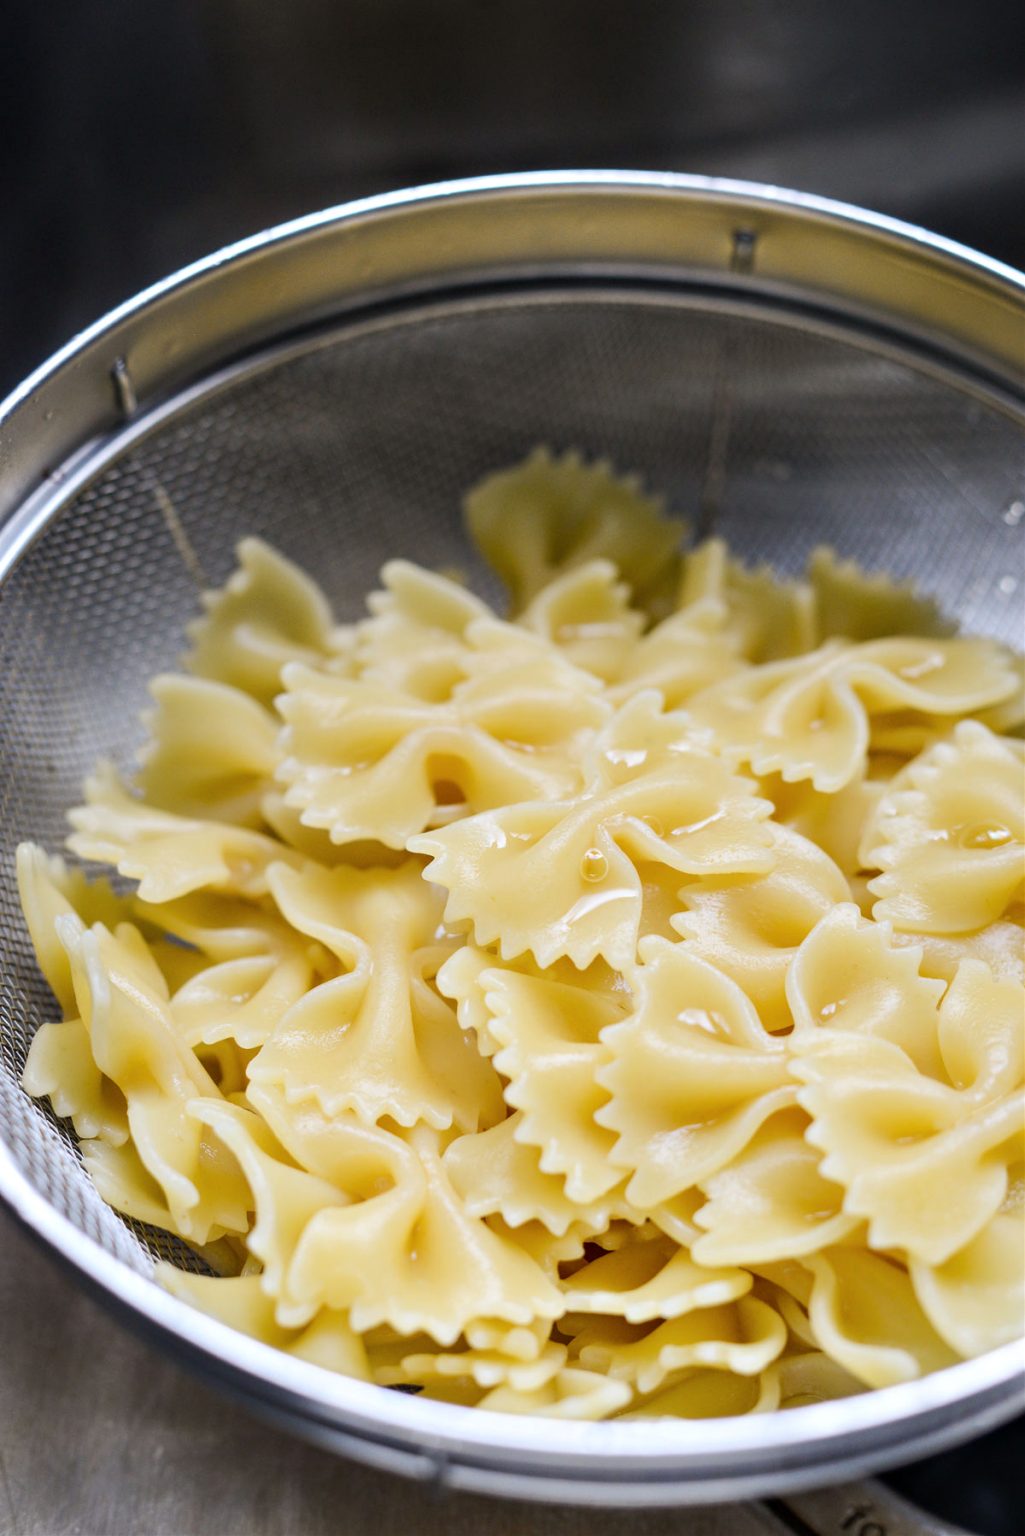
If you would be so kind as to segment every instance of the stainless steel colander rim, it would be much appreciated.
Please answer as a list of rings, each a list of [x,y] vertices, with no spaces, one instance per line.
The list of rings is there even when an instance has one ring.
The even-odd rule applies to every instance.
[[[820,271],[818,298],[855,317],[890,321],[908,337],[949,343],[951,356],[1022,398],[1021,340],[1025,339],[1025,272],[907,222],[828,198],[760,183],[680,173],[609,169],[544,171],[476,177],[393,191],[327,208],[262,231],[185,266],[117,306],[65,344],[0,402],[0,535],[12,513],[45,483],[61,476],[67,458],[147,405],[249,347],[344,310],[343,299],[364,304],[380,282],[386,291],[450,285],[464,275],[506,271],[521,278],[531,264],[521,249],[505,266],[485,233],[501,209],[520,222],[545,272],[571,267],[659,269],[697,265],[706,279],[735,284],[733,235],[776,219],[790,238],[769,279],[759,270],[757,291],[807,279],[807,261],[823,254],[813,240],[827,233],[840,236],[852,259]],[[282,278],[298,275],[286,268],[232,311],[232,330],[225,332],[210,320],[229,283],[238,288],[261,262],[268,267],[280,253],[310,252],[325,239],[342,253],[351,235],[356,253],[342,288],[340,271],[331,270],[333,306],[325,310],[322,293],[309,293],[299,303]],[[378,225],[388,240],[409,221],[441,217],[427,251],[400,250],[404,273],[374,271],[378,250],[364,258],[357,246],[371,247]],[[677,223],[648,219],[643,228],[644,248],[618,234],[610,246],[587,211],[598,197],[606,209],[621,201],[631,213],[650,213],[654,201],[672,209]],[[714,228],[688,247],[678,215],[712,212]],[[865,292],[859,273],[885,268],[887,293]],[[580,210],[583,223],[571,224],[573,255],[560,243],[559,224]],[[206,294],[206,308],[190,307],[190,296]],[[74,406],[61,385],[74,385]]]
[[[757,1458],[765,1472],[784,1469],[777,1456],[800,1450],[803,1474],[821,1474],[834,1461],[847,1468],[849,1443],[862,1433],[903,1427],[918,1417],[980,1400],[988,1410],[987,1421],[996,1424],[1019,1410],[1019,1403],[1001,1390],[1021,1379],[1023,1347],[1018,1341],[918,1379],[847,1398],[775,1413],[715,1420],[564,1421],[507,1415],[417,1399],[327,1371],[248,1337],[178,1299],[107,1252],[64,1217],[34,1188],[0,1143],[0,1195],[16,1217],[87,1280],[144,1321],[261,1388],[270,1387],[283,1404],[316,1409],[318,1418],[337,1416],[339,1426],[371,1438],[382,1432],[433,1458],[469,1460],[494,1456],[497,1467],[529,1456],[530,1470],[539,1474],[585,1469],[589,1478],[614,1481],[632,1473],[677,1479],[736,1471],[735,1458]],[[956,1422],[938,1443],[957,1438]],[[872,1466],[880,1463],[876,1445],[867,1454]]]
[[[493,1473],[501,1471],[512,1481],[506,1491],[542,1491],[562,1478],[582,1500],[592,1484],[597,1498],[641,1502],[729,1496],[794,1486],[896,1460],[963,1438],[962,1417],[970,1410],[973,1431],[1012,1415],[1021,1402],[1022,1349],[1014,1344],[928,1377],[861,1397],[772,1415],[707,1422],[578,1423],[516,1418],[412,1399],[329,1373],[253,1341],[180,1302],[117,1259],[62,1216],[28,1180],[0,1140],[0,1195],[30,1229],[119,1307],[250,1396],[297,1422],[353,1440],[402,1470],[494,1487]],[[535,197],[617,194],[717,200],[724,237],[743,215],[766,208],[783,217],[819,218],[929,256],[987,292],[1022,300],[1025,277],[994,261],[902,223],[829,201],[745,183],[635,172],[553,172],[521,177],[492,177],[385,195],[309,216],[239,243],[178,273],[121,306],[55,355],[0,407],[0,449],[11,423],[44,421],[55,386],[79,373],[92,393],[81,416],[55,425],[20,467],[0,460],[0,519],[7,485],[10,516],[0,527],[0,579],[100,461],[143,421],[165,392],[230,360],[230,351],[137,360],[124,340],[160,308],[172,310],[195,287],[322,234],[367,228],[367,221],[397,212],[415,219],[421,212],[499,197],[528,209]],[[118,410],[109,369],[125,356]],[[132,415],[136,393],[147,410]],[[724,239],[724,271],[731,251]]]

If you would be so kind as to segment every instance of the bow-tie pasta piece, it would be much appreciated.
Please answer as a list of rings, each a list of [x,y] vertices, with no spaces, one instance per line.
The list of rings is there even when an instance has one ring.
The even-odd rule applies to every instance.
[[[939,1336],[918,1303],[906,1270],[888,1258],[857,1247],[840,1247],[807,1256],[804,1262],[814,1275],[809,1306],[812,1325],[821,1348],[851,1376],[870,1387],[883,1387],[910,1380],[955,1363],[958,1356]]]
[[[792,830],[772,824],[772,867],[766,874],[709,876],[681,887],[679,905],[687,909],[670,919],[672,928],[682,936],[689,950],[730,976],[752,1001],[765,1027],[773,1032],[790,1028],[791,1016],[786,997],[786,976],[799,944],[837,903],[850,901],[850,889],[840,870],[816,844]]]
[[[696,723],[710,728],[728,760],[749,764],[758,776],[779,773],[788,782],[809,779],[819,792],[836,793],[860,773],[872,743],[872,715],[905,708],[946,722],[1007,698],[1017,686],[1009,655],[993,641],[977,638],[923,640],[894,638],[850,645],[835,640],[800,658],[758,666],[695,696],[687,706]],[[878,750],[891,749],[877,740]]]
[[[355,655],[360,675],[391,690],[401,691],[428,702],[441,702],[449,698],[455,685],[465,678],[469,651],[465,632],[476,619],[494,617],[487,605],[453,580],[405,561],[393,560],[381,569],[383,590],[370,595],[367,602],[373,616],[357,626]]]
[[[896,946],[914,947],[922,953],[921,969],[922,974],[949,982],[953,980],[962,959],[976,959],[985,963],[995,979],[1013,981],[1025,986],[1025,946],[1021,924],[1002,920],[972,934],[948,936],[894,932],[893,941]]]
[[[749,662],[758,663],[799,655],[814,648],[814,595],[805,583],[781,580],[767,565],[750,571],[730,555],[725,541],[712,537],[687,554],[678,605],[681,611],[712,608],[718,611],[722,630],[733,638],[736,651]]]
[[[787,1342],[787,1328],[776,1311],[766,1303],[748,1294],[731,1303],[696,1308],[679,1317],[651,1325],[633,1325],[613,1316],[591,1319],[573,1340],[571,1352],[585,1368],[606,1372],[611,1379],[628,1382],[642,1395],[659,1389],[674,1372],[701,1366],[729,1371],[742,1376],[758,1376],[780,1355]]]
[[[269,708],[281,686],[281,672],[285,663],[302,661],[314,666],[343,659],[350,639],[345,631],[336,630],[326,598],[309,576],[259,538],[245,538],[237,545],[238,566],[222,589],[203,594],[204,615],[186,627],[192,648],[184,660],[191,673],[241,689]]]
[[[938,1044],[947,1076],[954,1087],[980,1104],[1017,1089],[1025,1079],[1025,991],[1011,980],[993,978],[987,966],[979,960],[965,960],[960,966],[940,1005],[938,1019]]]
[[[714,602],[700,602],[667,617],[623,655],[621,667],[609,690],[609,697],[618,704],[627,700],[641,689],[654,689],[660,692],[668,708],[674,709],[705,689],[745,669],[737,633],[730,627],[724,609]]]
[[[1025,750],[1023,743],[999,738],[978,723],[962,721],[949,741],[939,743],[904,768],[890,783],[861,839],[864,865],[884,871],[868,887],[877,897],[873,916],[907,931],[966,935],[1002,919],[1022,897],[1025,878]]]
[[[894,770],[903,766],[902,760],[869,758],[864,773],[859,774],[837,793],[825,794],[818,792],[808,780],[788,784],[777,774],[760,781],[760,792],[775,806],[775,819],[813,843],[834,861],[853,886],[864,886],[866,867],[861,856],[862,841],[875,809],[886,792]]]
[[[290,1007],[306,994],[313,980],[313,968],[301,945],[296,944],[290,953],[279,956],[267,955],[245,956],[201,969],[178,989],[171,1000],[171,1011],[183,1040],[194,1050],[231,1040],[244,1051],[253,1051],[264,1045]]]
[[[57,931],[57,919],[77,916],[86,926],[100,920],[114,927],[132,915],[130,903],[116,895],[105,881],[86,882],[79,871],[69,871],[60,858],[49,858],[41,848],[26,842],[17,847],[16,863],[20,900],[39,967],[60,1006],[62,1022],[43,1022],[33,1036],[21,1079],[24,1089],[35,1098],[49,1097],[56,1116],[70,1119],[81,1138],[99,1137],[112,1145],[122,1146],[129,1134],[124,1097],[119,1088],[102,1073],[94,1060],[88,1032],[78,1013],[71,964]]]
[[[486,477],[467,494],[463,505],[468,530],[477,546],[508,587],[513,614],[521,612],[541,588],[562,572],[599,557],[616,564],[639,606],[658,603],[675,578],[685,523],[665,515],[663,499],[644,496],[638,478],[614,475],[606,462],[589,463],[571,451],[558,458],[542,447],[518,465]]]
[[[542,967],[564,956],[582,970],[599,957],[621,972],[633,963],[644,914],[648,870],[671,872],[673,883],[683,885],[683,877],[764,870],[770,865],[772,833],[764,824],[770,806],[755,796],[751,781],[731,774],[716,756],[690,745],[671,764],[607,788],[597,782],[593,793],[574,801],[524,803],[479,815],[409,840],[410,850],[432,857],[424,876],[447,889],[446,921],[471,923],[478,946],[496,942],[504,959],[530,952]]]
[[[85,926],[100,922],[111,929],[137,918],[132,900],[116,893],[104,877],[89,881],[81,870],[69,869],[60,857],[48,855],[37,845],[25,841],[16,850],[16,868],[19,896],[26,924],[40,970],[56,998],[65,1019],[78,1017],[70,961],[56,931],[57,918],[71,914],[77,915]]]
[[[911,584],[897,582],[884,572],[868,572],[852,559],[840,559],[834,549],[820,545],[810,555],[807,566],[807,578],[814,595],[816,643],[835,637],[858,641],[901,635],[924,637],[949,636],[957,627],[944,617],[934,600],[918,594]]]
[[[475,1033],[481,1055],[493,1057],[503,1044],[491,1031],[492,1012],[487,999],[488,973],[496,968],[577,987],[583,987],[599,994],[623,1011],[629,1007],[630,991],[625,978],[599,960],[582,973],[567,960],[558,960],[548,967],[540,968],[527,956],[499,966],[498,956],[492,951],[465,942],[455,950],[439,969],[436,980],[439,991],[455,1003],[460,1026]]]
[[[701,1186],[708,1200],[695,1214],[695,1222],[704,1232],[693,1245],[693,1256],[699,1265],[765,1264],[799,1256],[847,1239],[858,1225],[857,1219],[843,1213],[844,1188],[822,1176],[820,1154],[806,1140],[808,1117],[796,1106],[782,1110],[767,1121],[731,1163],[706,1179]]]
[[[375,866],[396,867],[403,861],[404,850],[391,848],[376,840],[363,840],[341,844],[333,842],[328,830],[309,826],[303,823],[300,812],[287,804],[283,793],[277,788],[269,788],[261,799],[261,814],[267,827],[286,847],[319,864],[329,866],[344,864],[362,868]]]
[[[1020,1160],[1023,1135],[1022,1046],[1023,992],[1015,983],[994,982],[982,962],[965,961],[930,1020],[927,989],[943,985],[913,976],[914,951],[886,950],[884,936],[843,909],[809,938],[791,969],[790,988],[795,1018],[793,1074],[803,1082],[799,1101],[813,1120],[807,1138],[824,1153],[822,1174],[846,1187],[845,1212],[868,1220],[872,1247],[903,1250],[922,1263],[939,1266],[970,1241],[1001,1206],[1008,1189],[1008,1166]]]
[[[206,888],[256,899],[267,893],[266,874],[268,863],[282,859],[301,865],[301,857],[265,834],[229,824],[182,816],[153,808],[130,796],[109,764],[101,764],[85,783],[86,804],[68,813],[74,831],[68,840],[68,848],[79,857],[113,865],[122,876],[139,881],[138,894],[144,902],[162,903]]]
[[[941,716],[912,708],[875,712],[872,722],[872,743],[874,751],[891,753],[907,760],[950,736],[950,722]],[[970,712],[975,721],[997,735],[1020,738],[1025,720],[1025,656],[1005,652],[1003,662],[1013,680],[1008,691],[999,703],[981,707]]]
[[[97,1138],[113,1146],[122,1146],[130,1134],[123,1093],[98,1068],[93,1057],[89,1034],[81,1018],[70,1018],[62,1022],[43,1022],[33,1036],[20,1081],[26,1092],[35,1098],[49,1098],[54,1115],[71,1120],[77,1135],[82,1139]]]
[[[541,647],[511,657],[493,644],[495,630],[486,624],[468,664],[472,672],[445,703],[431,703],[368,681],[335,678],[296,665],[285,670],[286,693],[277,701],[287,724],[282,739],[285,756],[278,769],[288,807],[299,810],[303,824],[328,830],[335,844],[371,838],[398,849],[416,832],[450,818],[526,799],[553,799],[578,787],[580,747],[609,715],[597,681]]]
[[[725,1370],[691,1368],[683,1373],[680,1379],[649,1396],[618,1417],[627,1420],[640,1420],[658,1417],[701,1419],[733,1417],[774,1410],[779,1404],[779,1387],[774,1365],[756,1377],[741,1376]]]
[[[763,1402],[772,1408],[789,1409],[860,1394],[864,1389],[863,1384],[821,1350],[812,1349],[801,1353],[785,1355],[771,1364],[761,1378]]]
[[[627,669],[645,623],[645,616],[630,606],[628,587],[617,579],[617,568],[606,560],[593,560],[558,577],[540,590],[517,622],[554,646],[574,664],[609,683],[619,681]]]
[[[315,1217],[327,1210],[349,1207],[352,1197],[342,1188],[286,1159],[279,1143],[260,1116],[241,1106],[199,1097],[187,1104],[186,1123],[206,1127],[233,1157],[246,1183],[248,1208],[255,1212],[255,1220],[245,1241],[250,1255],[259,1263],[261,1288],[274,1302],[275,1321],[283,1328],[305,1327],[323,1306],[332,1304],[320,1291],[295,1281],[293,1271],[297,1247]]]
[[[472,1320],[484,1317],[524,1324],[562,1314],[562,1300],[536,1263],[466,1212],[443,1171],[434,1139],[421,1129],[412,1133],[413,1162],[404,1165],[400,1181],[352,1202],[340,1193],[302,1211],[275,1198],[276,1219],[290,1222],[290,1244],[281,1246],[280,1295],[297,1320],[323,1305],[349,1309],[352,1326],[360,1333],[384,1323],[402,1333],[427,1332],[439,1345],[452,1346]],[[217,1130],[250,1172],[252,1135],[237,1120],[247,1112],[204,1103],[193,1106],[194,1112],[215,1118]],[[249,1240],[251,1250],[267,1262],[255,1243],[261,1216],[259,1183],[253,1182],[259,1219]],[[354,1123],[355,1129],[383,1140],[390,1133]],[[276,1164],[274,1179],[280,1184],[285,1165]]]
[[[788,974],[786,988],[795,1024],[791,1043],[798,1053],[826,1044],[837,1033],[879,1037],[899,1047],[919,1072],[941,1081],[944,1076],[938,1033],[938,1007],[945,990],[941,981],[921,976],[918,949],[894,946],[889,928],[864,919],[853,904],[844,902],[827,913],[803,942]]]
[[[613,1416],[630,1402],[632,1392],[626,1383],[612,1380],[599,1373],[574,1367],[562,1368],[546,1385],[533,1391],[518,1391],[511,1386],[495,1388],[482,1399],[479,1406],[493,1412],[506,1412],[566,1420],[595,1421]]]
[[[696,728],[686,710],[665,710],[663,696],[657,689],[646,688],[636,692],[616,708],[611,717],[588,745],[583,764],[586,788],[589,795],[620,786],[658,770],[675,767],[691,753],[707,754],[715,750],[711,731]]]
[[[565,1366],[567,1358],[566,1346],[547,1342],[537,1359],[523,1362],[499,1352],[468,1348],[452,1352],[427,1352],[406,1354],[397,1365],[384,1367],[376,1373],[376,1379],[384,1385],[413,1382],[428,1385],[434,1380],[466,1380],[483,1389],[507,1386],[517,1393],[533,1393],[544,1389]]]
[[[836,1036],[794,1064],[793,1071],[805,1082],[799,1100],[814,1122],[808,1137],[824,1152],[823,1172],[846,1187],[845,1210],[868,1221],[872,1247],[902,1250],[925,1263],[940,1264],[968,1243],[1000,1206],[1007,1192],[1007,1163],[1022,1156],[1022,1096],[1019,1092],[982,1105],[916,1072],[904,1053],[883,1039]]]
[[[943,716],[922,710],[881,710],[871,716],[871,750],[906,760],[951,737],[951,721]],[[1003,659],[1015,681],[1010,691],[999,703],[968,712],[973,720],[998,736],[1009,736],[1013,739],[1020,739],[1025,721],[1025,657],[1008,654]]]
[[[751,1276],[740,1269],[700,1265],[668,1238],[656,1237],[627,1242],[613,1251],[602,1254],[576,1271],[562,1286],[568,1312],[575,1314],[608,1314],[636,1324],[671,1319],[700,1308],[712,1307],[732,1302],[751,1290]]]
[[[157,677],[149,687],[156,706],[144,716],[150,738],[139,756],[140,768],[135,780],[144,800],[154,807],[188,817],[199,817],[254,828],[261,826],[261,802],[271,780],[277,760],[277,719],[242,690],[208,679],[170,674]]]
[[[540,1171],[563,1177],[568,1200],[586,1206],[603,1198],[621,1181],[621,1173],[608,1164],[614,1136],[595,1122],[595,1115],[609,1097],[596,1080],[597,1070],[611,1059],[600,1039],[602,1030],[623,1017],[627,1009],[622,998],[589,988],[584,977],[576,981],[497,967],[481,974],[489,1016],[488,1034],[501,1047],[493,1059],[494,1067],[508,1080],[504,1092],[505,1102],[521,1112],[515,1140],[538,1148]]]
[[[540,1150],[522,1137],[523,1113],[518,1110],[496,1125],[478,1133],[459,1137],[448,1146],[442,1159],[449,1178],[472,1216],[500,1216],[512,1229],[536,1222],[555,1236],[563,1236],[583,1222],[588,1233],[602,1230],[614,1216],[628,1212],[620,1171],[612,1170],[603,1184],[607,1185],[602,1195],[587,1204],[569,1197],[563,1175],[542,1171]],[[611,1143],[612,1137],[595,1126],[597,1133]]]
[[[766,1118],[793,1100],[783,1044],[765,1031],[750,1001],[728,977],[689,952],[688,947],[652,937],[640,944],[641,963],[632,974],[637,1009],[629,1018],[604,1030],[602,1039],[612,1055],[611,1064],[598,1070],[598,1080],[612,1098],[597,1114],[600,1123],[619,1136],[611,1155],[615,1167],[632,1172],[626,1194],[643,1211],[659,1206],[721,1169],[742,1150]]]
[[[320,1366],[360,1380],[371,1380],[364,1342],[349,1326],[344,1313],[325,1309],[303,1328],[283,1328],[276,1320],[274,1299],[266,1295],[258,1275],[214,1277],[183,1272],[166,1263],[158,1263],[154,1277],[167,1291],[219,1321],[259,1341]]]
[[[1025,1307],[1025,1224],[1022,1201],[1022,1175],[1019,1169],[1016,1188],[998,1212],[967,1245],[941,1265],[931,1266],[912,1261],[910,1271],[917,1300],[937,1333],[959,1354],[969,1359],[1020,1338]]]
[[[539,1267],[548,1279],[557,1285],[564,1267],[575,1264],[584,1256],[585,1244],[594,1238],[597,1228],[588,1222],[575,1222],[564,1233],[554,1234],[540,1221],[530,1219],[514,1227],[497,1214],[486,1217],[486,1224],[495,1234],[521,1251]],[[484,1338],[477,1336],[483,1325],[479,1320],[464,1330],[469,1342],[484,1348]]]
[[[496,1353],[504,1357],[526,1362],[540,1359],[551,1337],[552,1323],[549,1319],[538,1319],[529,1325],[513,1325],[493,1319],[478,1319],[467,1325],[464,1335],[469,1348],[483,1352]]]
[[[454,1125],[467,1132],[496,1122],[504,1113],[499,1079],[431,981],[452,946],[435,940],[441,917],[441,896],[421,878],[419,865],[411,859],[397,870],[308,867],[300,874],[278,865],[270,873],[271,890],[282,913],[293,927],[326,945],[346,971],[314,988],[288,1010],[248,1067],[251,1082],[282,1086],[292,1102],[313,1098],[328,1115],[348,1109],[370,1123],[388,1116],[408,1127],[421,1119],[441,1130]]]
[[[173,1229],[189,1240],[202,1244],[226,1231],[243,1232],[247,1226],[248,1193],[233,1159],[203,1137],[199,1125],[185,1119],[186,1105],[199,1095],[219,1101],[219,1090],[177,1034],[159,973],[136,930],[123,925],[115,936],[98,924],[88,930],[74,915],[57,918],[57,934],[69,957],[78,1009],[98,1068],[123,1094],[134,1151],[166,1201]]]
[[[102,1200],[121,1214],[131,1219],[181,1237],[176,1216],[172,1212],[159,1184],[147,1170],[131,1140],[116,1145],[105,1139],[96,1138],[83,1141],[80,1146],[83,1165]],[[189,1236],[188,1241],[193,1250],[201,1249],[201,1245]]]
[[[219,963],[251,956],[280,957],[293,951],[298,943],[303,948],[318,974],[334,974],[337,964],[322,945],[298,938],[268,897],[251,902],[230,894],[201,890],[173,900],[154,904],[134,899],[133,911],[146,928],[160,930],[182,949],[197,953],[204,963]]]

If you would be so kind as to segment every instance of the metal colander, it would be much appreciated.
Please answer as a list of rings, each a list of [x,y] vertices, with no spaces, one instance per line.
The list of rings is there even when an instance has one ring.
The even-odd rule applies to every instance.
[[[279,1356],[182,1307],[149,1281],[153,1255],[196,1264],[183,1245],[117,1217],[96,1195],[67,1130],[17,1084],[32,1030],[53,1011],[21,920],[12,865],[15,843],[27,837],[59,849],[84,774],[100,755],[127,765],[139,741],[148,678],[176,663],[200,587],[224,581],[242,535],[261,534],[317,576],[342,620],[357,618],[382,562],[393,555],[466,570],[489,591],[461,532],[459,497],[477,478],[547,442],[637,470],[703,533],[714,525],[743,557],[795,572],[817,542],[916,582],[968,628],[1021,644],[1022,423],[1011,376],[1021,335],[1020,280],[1003,268],[883,220],[765,189],[670,177],[570,175],[473,182],[354,205],[271,233],[186,272],[117,312],[65,350],[9,401],[0,426],[0,818],[4,830],[0,893],[0,1188],[23,1219],[110,1298],[213,1376],[315,1437],[410,1474],[503,1491],[612,1502],[710,1499],[814,1482],[920,1453],[1013,1412],[1019,1360],[1012,1349],[905,1387],[769,1419],[694,1425],[555,1425],[505,1419],[399,1397]]]

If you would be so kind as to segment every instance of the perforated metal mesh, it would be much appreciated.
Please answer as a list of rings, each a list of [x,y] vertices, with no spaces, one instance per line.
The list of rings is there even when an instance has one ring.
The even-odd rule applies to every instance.
[[[147,678],[174,663],[198,594],[160,505],[169,499],[210,584],[227,577],[238,537],[260,533],[316,574],[345,620],[356,616],[383,560],[394,555],[475,569],[460,530],[459,496],[476,478],[545,442],[611,458],[621,468],[638,470],[684,514],[698,509],[713,437],[725,447],[718,527],[743,555],[794,570],[817,541],[918,582],[968,627],[1020,643],[1021,440],[1015,423],[968,392],[861,344],[813,331],[770,311],[758,317],[650,293],[533,293],[454,304],[341,330],[239,376],[125,453],[47,529],[0,590],[0,824],[3,828],[0,922],[0,1131],[29,1177],[64,1214],[111,1250],[142,1269],[153,1251],[182,1252],[109,1213],[93,1192],[69,1133],[24,1095],[17,1082],[31,1032],[53,1009],[35,966],[17,902],[12,853],[23,837],[61,847],[65,808],[77,801],[82,776],[99,755],[127,762],[137,742]]]

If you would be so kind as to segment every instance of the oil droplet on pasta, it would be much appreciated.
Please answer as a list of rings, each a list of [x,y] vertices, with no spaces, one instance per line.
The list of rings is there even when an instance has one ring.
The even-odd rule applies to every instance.
[[[730,1032],[727,1020],[717,1011],[696,1007],[680,1010],[676,1016],[678,1021],[685,1025],[698,1028],[711,1035],[718,1037],[729,1038]]]
[[[599,848],[590,848],[582,857],[580,867],[580,872],[583,879],[595,883],[601,881],[608,872],[608,860]]]
[[[968,825],[959,829],[957,840],[961,847],[968,849],[984,849],[997,848],[1005,845],[1012,840],[1012,833],[1006,826],[996,823],[981,822]]]
[[[897,669],[898,675],[910,681],[916,681],[928,675],[944,668],[946,664],[946,658],[941,652],[935,652],[918,661],[911,663]]]
[[[834,1017],[839,1010],[844,1006],[846,999],[838,999],[824,1005],[819,1011],[819,1019],[824,1022]]]

